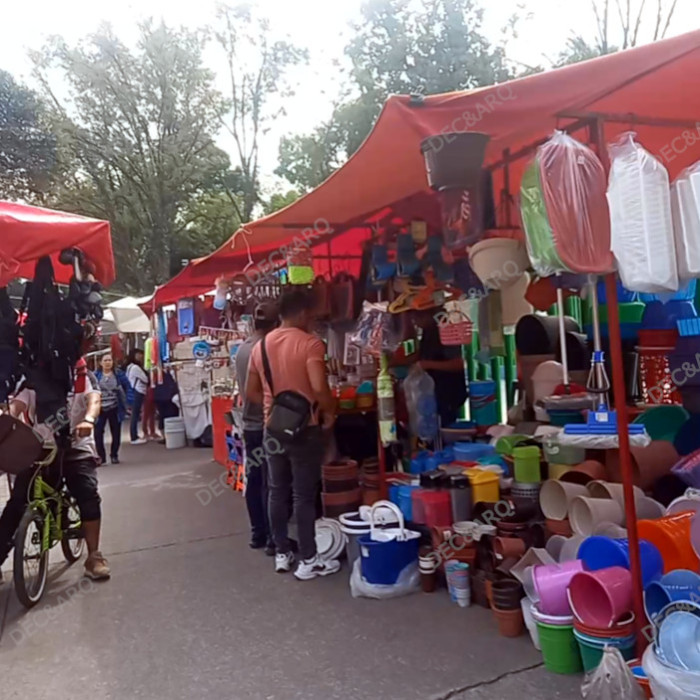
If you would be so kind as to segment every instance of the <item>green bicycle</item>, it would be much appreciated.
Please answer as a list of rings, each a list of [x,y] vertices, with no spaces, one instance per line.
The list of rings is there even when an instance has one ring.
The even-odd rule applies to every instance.
[[[27,608],[32,608],[40,601],[45,591],[49,565],[49,552],[59,541],[64,556],[69,565],[77,561],[83,553],[84,543],[79,510],[76,501],[69,493],[61,476],[56,486],[51,486],[42,474],[42,469],[51,465],[55,460],[57,451],[54,446],[45,459],[35,463],[36,473],[31,482],[32,494],[15,536],[13,571],[14,586],[19,600]]]

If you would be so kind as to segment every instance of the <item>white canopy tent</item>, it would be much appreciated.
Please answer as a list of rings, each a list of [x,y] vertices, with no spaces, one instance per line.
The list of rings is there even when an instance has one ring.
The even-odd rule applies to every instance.
[[[107,305],[105,311],[105,319],[110,315],[118,331],[124,333],[148,333],[150,329],[150,321],[138,305],[146,301],[150,298],[150,296],[137,298],[133,297],[125,297]]]

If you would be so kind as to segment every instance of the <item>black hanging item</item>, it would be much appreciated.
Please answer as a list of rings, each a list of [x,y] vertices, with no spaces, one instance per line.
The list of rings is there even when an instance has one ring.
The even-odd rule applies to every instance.
[[[66,407],[67,397],[72,388],[74,367],[81,354],[83,327],[78,323],[75,310],[70,300],[64,298],[55,282],[53,267],[50,258],[44,257],[37,262],[34,280],[27,284],[23,304],[28,309],[23,329],[23,362],[28,386],[36,392],[37,421],[42,422],[58,415]]]
[[[6,287],[1,287],[0,292],[0,404],[6,403],[14,390],[19,378],[19,329],[17,323],[17,314],[13,307]]]

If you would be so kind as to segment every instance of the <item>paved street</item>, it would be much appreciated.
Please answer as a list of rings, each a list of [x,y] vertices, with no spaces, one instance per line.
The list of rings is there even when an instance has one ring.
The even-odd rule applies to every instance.
[[[512,640],[499,637],[489,612],[476,606],[463,611],[450,603],[445,591],[388,601],[355,600],[350,597],[347,573],[307,583],[273,573],[271,560],[261,552],[249,550],[244,499],[230,491],[209,499],[196,494],[221,473],[207,450],[166,451],[159,445],[123,448],[123,465],[102,467],[99,471],[104,504],[104,551],[113,569],[113,580],[99,584],[81,580],[82,565],[65,568],[59,549],[52,550],[53,565],[47,594],[39,607],[27,613],[18,603],[8,579],[0,589],[0,697],[4,700],[67,700],[79,697],[94,700],[290,700],[567,699],[579,698],[580,679],[548,674],[527,636]]]

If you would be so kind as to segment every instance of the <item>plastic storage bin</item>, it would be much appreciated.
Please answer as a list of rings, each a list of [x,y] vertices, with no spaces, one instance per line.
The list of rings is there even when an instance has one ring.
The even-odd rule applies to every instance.
[[[634,132],[626,132],[610,147],[611,165],[608,194],[611,217],[611,244],[618,266],[621,281],[628,290],[652,293],[678,290],[679,283],[676,259],[676,248],[671,213],[671,203],[668,172],[663,165],[634,140]]]

